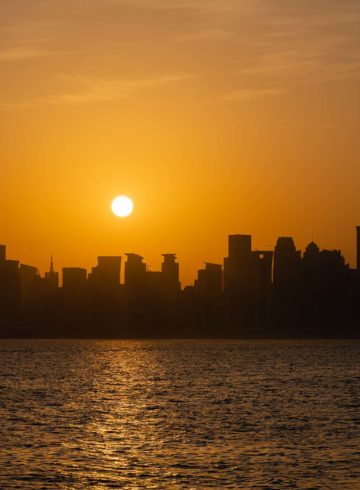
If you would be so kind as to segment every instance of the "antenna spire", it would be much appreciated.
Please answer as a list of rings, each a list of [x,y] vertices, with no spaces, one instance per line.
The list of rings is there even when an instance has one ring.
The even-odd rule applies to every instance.
[[[50,274],[54,274],[54,269],[53,260],[53,256],[51,256],[50,267]]]

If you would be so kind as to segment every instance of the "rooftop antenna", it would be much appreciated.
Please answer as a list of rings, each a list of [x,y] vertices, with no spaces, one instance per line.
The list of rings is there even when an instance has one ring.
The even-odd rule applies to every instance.
[[[50,274],[53,274],[54,272],[53,257],[51,254],[50,269]]]

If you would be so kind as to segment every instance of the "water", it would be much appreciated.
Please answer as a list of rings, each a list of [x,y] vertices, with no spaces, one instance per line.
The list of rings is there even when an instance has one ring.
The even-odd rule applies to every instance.
[[[111,488],[134,489],[231,489],[360,489],[360,342],[342,341],[68,341],[0,340],[0,489],[104,489]]]

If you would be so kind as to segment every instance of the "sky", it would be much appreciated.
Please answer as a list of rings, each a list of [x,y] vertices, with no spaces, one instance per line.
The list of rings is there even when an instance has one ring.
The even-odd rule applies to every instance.
[[[161,253],[178,253],[183,284],[190,284],[205,261],[221,263],[227,252],[227,235],[237,233],[253,234],[253,249],[273,249],[278,236],[293,236],[299,250],[313,239],[323,248],[341,249],[352,266],[355,262],[355,225],[360,224],[360,2],[354,0],[0,0],[0,242],[8,245],[8,256],[47,271],[51,254],[58,270],[64,266],[93,267],[98,255],[122,255],[128,251],[143,255],[151,271],[160,268]],[[112,199],[122,193],[134,199],[135,211],[128,219],[115,218],[110,209]]]

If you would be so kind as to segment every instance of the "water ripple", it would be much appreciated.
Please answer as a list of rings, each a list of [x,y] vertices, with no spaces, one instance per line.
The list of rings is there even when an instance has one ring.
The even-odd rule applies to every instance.
[[[96,341],[19,341],[1,340],[0,348],[0,489],[104,489],[111,488],[134,489],[313,489],[360,489],[360,376],[359,363],[360,343],[348,341]]]

